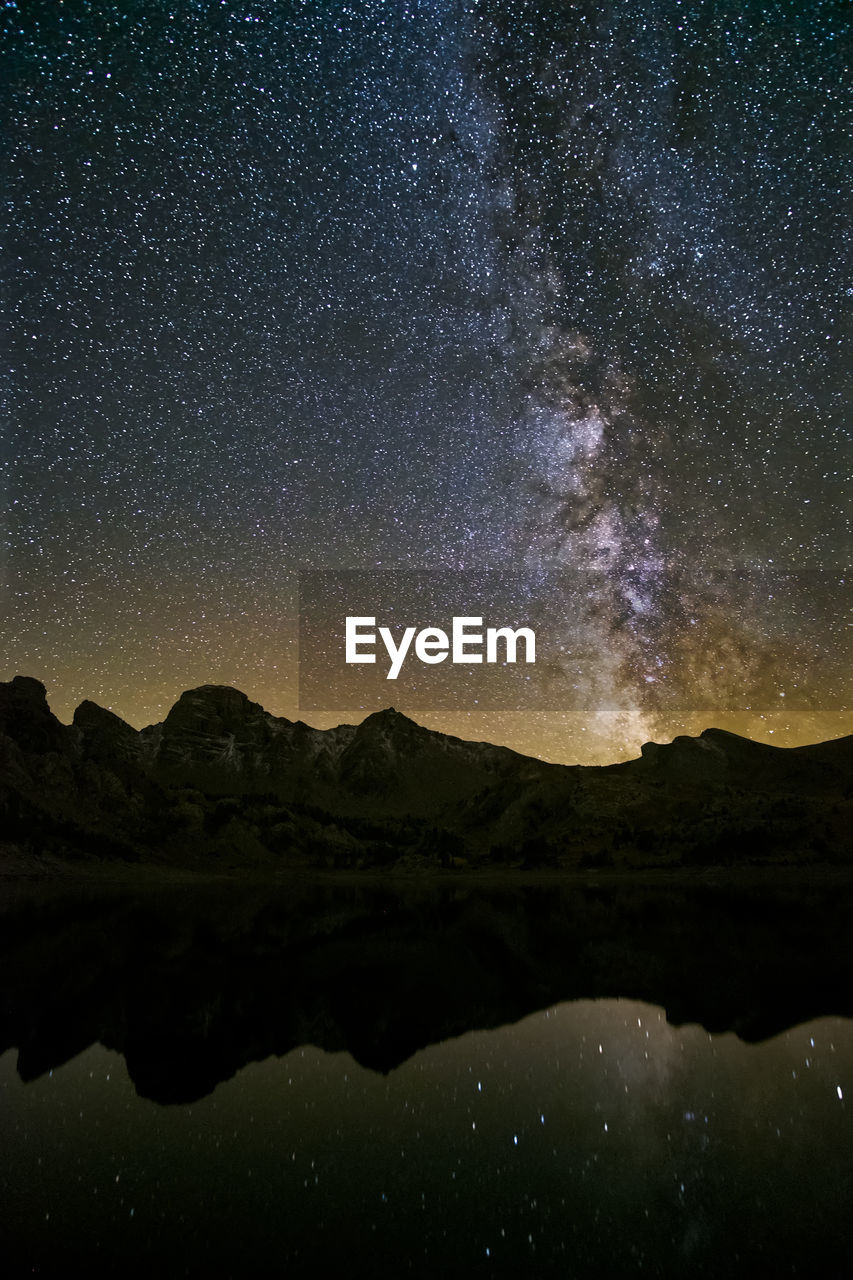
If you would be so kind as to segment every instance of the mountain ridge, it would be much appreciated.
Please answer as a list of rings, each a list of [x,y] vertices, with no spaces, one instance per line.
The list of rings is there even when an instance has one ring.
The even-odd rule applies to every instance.
[[[183,692],[162,722],[137,730],[88,698],[76,708],[71,725],[64,725],[50,712],[45,685],[32,677],[17,676],[0,687],[0,818],[7,846],[71,856],[197,866],[200,862],[281,867],[359,868],[405,864],[428,867],[539,866],[577,868],[692,865],[746,861],[778,862],[853,861],[848,831],[853,825],[853,735],[793,748],[770,746],[715,727],[665,743],[645,743],[638,758],[606,766],[557,765],[491,743],[471,742],[426,728],[391,707],[367,716],[361,723],[323,730],[273,715],[234,687],[208,684]]]

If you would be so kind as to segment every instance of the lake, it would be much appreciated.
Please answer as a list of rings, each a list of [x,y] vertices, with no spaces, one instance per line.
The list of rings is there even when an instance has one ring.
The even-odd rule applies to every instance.
[[[76,1259],[91,1272],[240,1275],[345,1268],[356,1275],[848,1275],[853,1239],[849,1208],[853,1200],[853,961],[849,886],[528,886],[435,885],[196,886],[20,898],[3,912],[0,985],[1,1245],[7,1273],[60,1274]]]

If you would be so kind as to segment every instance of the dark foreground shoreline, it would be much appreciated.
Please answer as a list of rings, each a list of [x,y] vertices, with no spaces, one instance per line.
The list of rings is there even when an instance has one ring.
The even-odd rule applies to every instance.
[[[172,885],[200,886],[225,885],[280,888],[289,884],[305,884],[376,887],[412,884],[482,888],[540,886],[571,886],[584,887],[633,885],[651,887],[730,886],[853,885],[853,864],[821,863],[718,865],[679,867],[534,868],[503,866],[473,868],[449,868],[402,862],[383,868],[346,869],[303,866],[263,867],[168,865],[164,863],[103,862],[97,859],[66,859],[15,852],[0,857],[0,907],[6,893],[30,887],[56,891],[95,888],[162,888]]]

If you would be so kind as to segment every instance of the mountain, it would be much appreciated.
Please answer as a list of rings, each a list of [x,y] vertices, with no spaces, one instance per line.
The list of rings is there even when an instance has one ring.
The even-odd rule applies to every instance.
[[[44,684],[20,675],[0,687],[0,819],[7,857],[101,859],[186,867],[357,868],[403,865],[475,868],[502,866],[580,868],[853,861],[853,737],[791,749],[773,747],[715,728],[665,744],[647,743],[637,760],[601,767],[551,765],[490,744],[466,741],[426,729],[392,708],[326,731],[271,715],[236,689],[208,685],[183,693],[162,723],[137,731],[109,711],[84,700],[68,727],[50,712]]]

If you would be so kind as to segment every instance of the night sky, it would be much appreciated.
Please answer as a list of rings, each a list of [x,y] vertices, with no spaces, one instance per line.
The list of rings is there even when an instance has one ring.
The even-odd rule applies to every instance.
[[[86,696],[140,725],[160,719],[185,687],[233,683],[276,714],[297,715],[297,573],[312,569],[472,571],[503,569],[526,574],[521,609],[567,656],[536,673],[550,691],[550,711],[482,712],[460,678],[458,708],[416,715],[424,724],[562,760],[601,761],[636,753],[643,740],[717,724],[785,745],[850,733],[849,506],[849,180],[849,7],[840,3],[487,0],[351,0],[347,3],[38,1],[4,4],[3,125],[7,233],[3,293],[12,431],[4,456],[8,513],[2,677],[37,675],[62,719]],[[331,696],[325,725],[362,716]],[[407,710],[404,687],[387,700]]]

